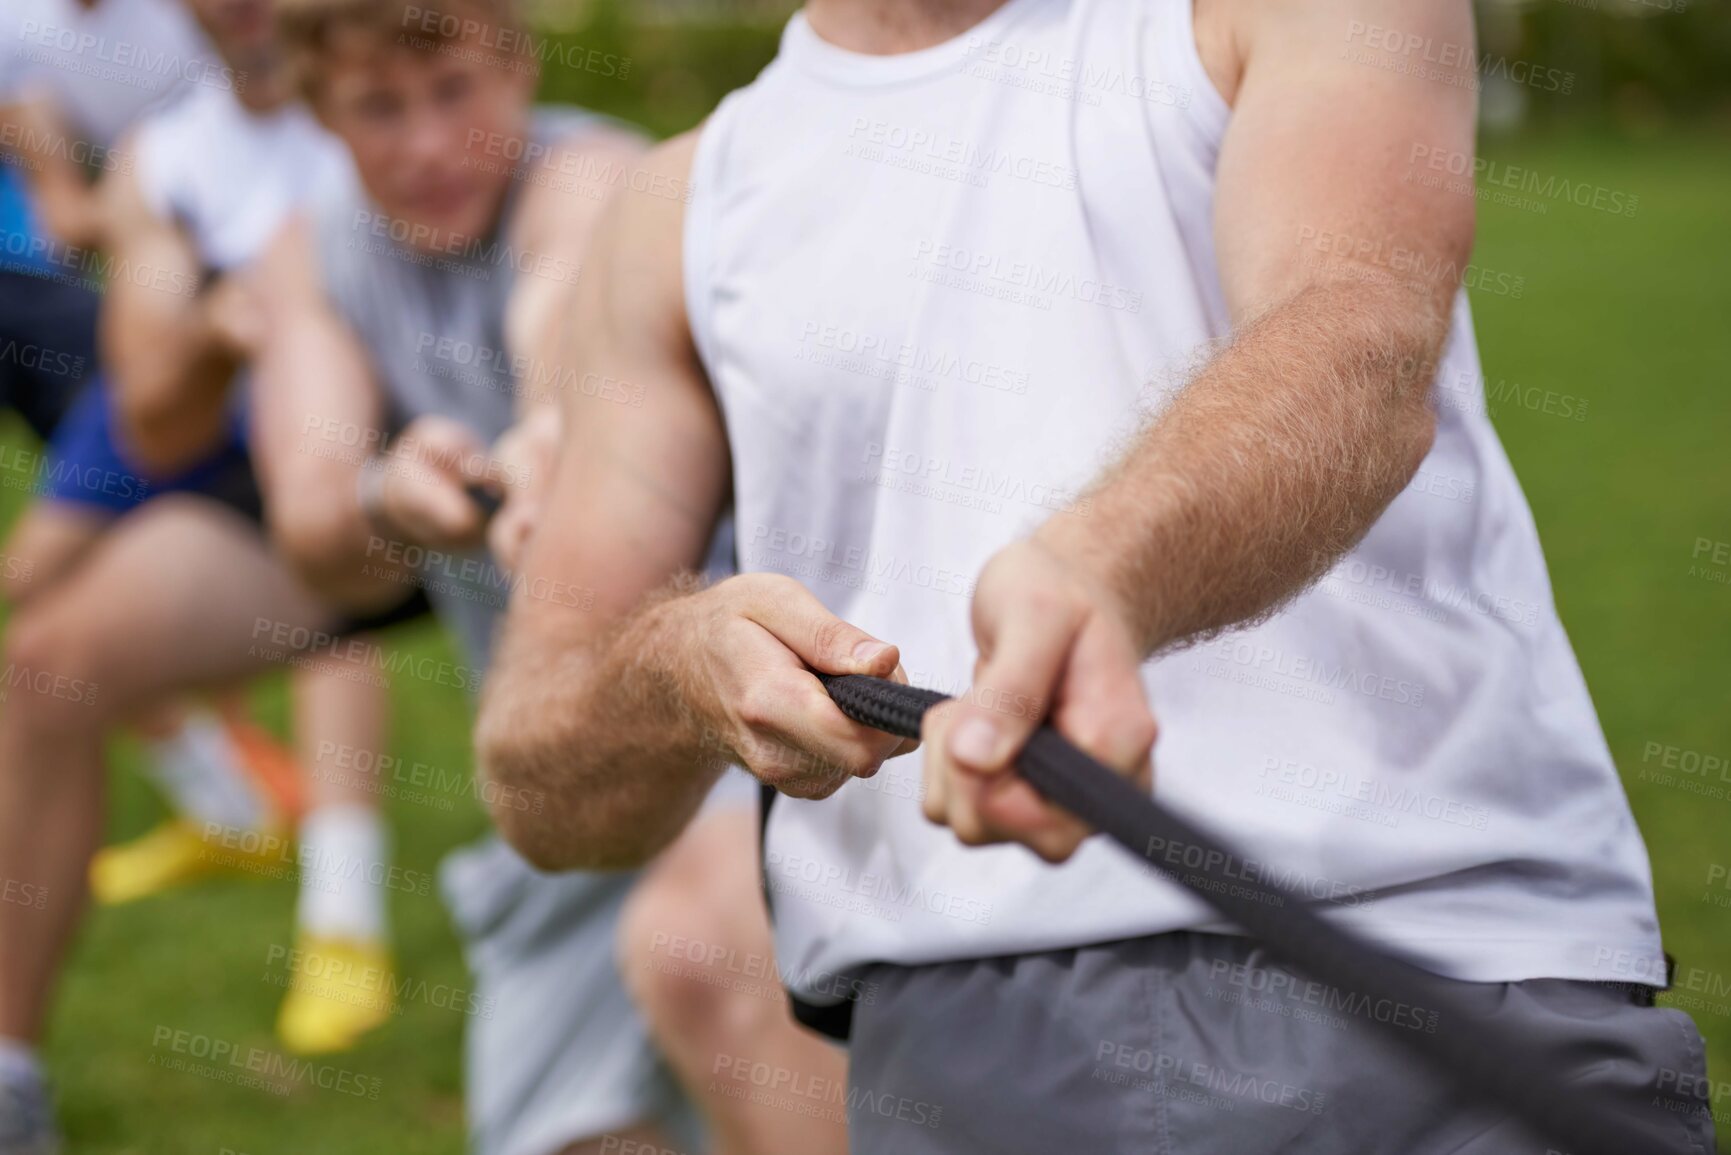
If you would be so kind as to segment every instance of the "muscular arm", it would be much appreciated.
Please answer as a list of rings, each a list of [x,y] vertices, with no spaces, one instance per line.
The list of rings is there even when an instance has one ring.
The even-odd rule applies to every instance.
[[[595,227],[608,202],[605,188],[551,181],[525,187],[515,240],[534,268],[556,270],[556,274],[532,273],[519,276],[508,303],[505,330],[507,343],[513,351],[522,351],[541,369],[551,368],[566,359],[570,346],[565,329],[581,274],[593,258],[590,246]],[[570,158],[570,171],[610,170],[639,164],[646,148],[636,138],[610,130],[587,131],[556,146],[554,151]],[[524,388],[517,396],[520,417],[540,406],[557,406],[557,394],[551,389]],[[546,167],[558,171],[558,162]]]
[[[1060,515],[1036,536],[1076,555],[1113,591],[1144,654],[1271,612],[1350,549],[1408,483],[1432,442],[1435,424],[1427,397],[1447,330],[1450,307],[1473,241],[1472,199],[1403,180],[1414,144],[1472,155],[1474,119],[1472,88],[1387,71],[1341,57],[1352,21],[1370,22],[1450,43],[1472,44],[1471,8],[1462,0],[1330,0],[1301,4],[1202,1],[1197,18],[1205,59],[1235,105],[1218,164],[1215,228],[1221,278],[1236,324],[1233,342],[1202,369],[1096,487],[1086,516]],[[1353,251],[1409,254],[1399,274],[1373,262],[1319,257],[1313,238],[1334,235]]]
[[[628,194],[613,202],[579,282],[572,325],[573,375],[594,372],[642,387],[641,406],[602,402],[565,390],[562,446],[546,503],[559,514],[539,525],[523,560],[507,627],[482,703],[476,739],[483,772],[493,780],[548,800],[538,819],[501,807],[494,814],[502,832],[533,861],[546,866],[624,864],[644,858],[643,845],[664,843],[687,819],[720,766],[656,681],[670,673],[668,634],[682,629],[687,600],[669,593],[644,606],[645,599],[699,564],[726,495],[728,467],[725,433],[686,328],[680,269],[681,203]],[[693,138],[680,138],[655,151],[647,163],[682,175],[689,167]],[[576,591],[577,597],[532,596],[537,591]]]
[[[175,223],[157,215],[147,203],[135,172],[114,172],[104,183],[115,267],[137,271],[137,275],[113,278],[108,288],[101,323],[104,354],[128,446],[145,466],[168,473],[187,465],[220,439],[227,412],[226,398],[240,359],[211,325],[207,293],[188,291],[199,283],[200,265],[194,248]]]
[[[554,181],[525,188],[516,241],[535,269],[554,269],[558,275],[520,275],[506,307],[506,346],[529,366],[520,377],[515,402],[515,424],[493,446],[506,483],[504,504],[489,528],[489,542],[498,563],[511,570],[519,564],[524,545],[539,521],[556,456],[562,419],[558,392],[572,363],[572,336],[568,325],[583,270],[593,258],[590,248],[593,232],[607,202],[604,188]],[[572,162],[569,171],[624,169],[639,163],[645,147],[637,138],[610,130],[586,131],[558,145]]]
[[[507,629],[485,692],[477,734],[481,770],[510,797],[535,796],[544,803],[537,814],[497,805],[493,814],[504,836],[544,869],[639,865],[673,838],[696,809],[724,762],[737,761],[785,793],[825,797],[851,776],[868,775],[904,745],[855,725],[836,710],[811,670],[889,675],[897,669],[897,650],[836,619],[795,580],[777,575],[742,575],[699,591],[689,574],[701,561],[728,493],[729,464],[723,422],[693,349],[684,308],[680,254],[684,205],[652,195],[624,194],[610,206],[579,288],[573,324],[574,381],[594,375],[627,385],[604,400],[578,388],[563,391],[562,445],[544,517],[520,566]],[[644,166],[683,188],[695,137],[673,140],[645,159]]]

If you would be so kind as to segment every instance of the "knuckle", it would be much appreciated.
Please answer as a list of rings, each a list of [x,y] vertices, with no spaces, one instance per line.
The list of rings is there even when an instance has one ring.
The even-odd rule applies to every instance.
[[[848,625],[837,618],[826,618],[818,622],[814,628],[812,641],[815,652],[823,654],[835,653],[839,651],[848,631]]]
[[[770,604],[774,604],[793,595],[796,590],[803,589],[795,579],[787,575],[776,573],[759,573],[741,576],[742,592],[748,592]]]
[[[877,764],[880,768],[883,762],[897,755],[901,748],[903,740],[892,735],[874,733],[872,737],[872,751]]]
[[[768,726],[774,717],[775,709],[774,697],[760,683],[742,689],[734,705],[734,715],[744,727],[754,730]]]
[[[803,800],[820,800],[828,798],[838,790],[845,780],[814,774],[807,774],[791,778],[782,792]]]
[[[952,815],[950,824],[957,840],[967,846],[976,847],[988,845],[992,840],[982,824],[973,819],[960,819]]]
[[[1069,738],[1079,747],[1097,757],[1102,756],[1106,751],[1111,730],[1106,721],[1098,717],[1090,716],[1081,718],[1071,724]]]
[[[875,743],[867,742],[858,742],[850,745],[841,758],[838,768],[846,777],[862,777],[871,775],[881,767],[884,756],[876,748]]]
[[[1049,864],[1058,865],[1068,860],[1079,847],[1081,841],[1072,835],[1052,833],[1047,833],[1036,837],[1031,844],[1031,849]]]
[[[942,740],[953,720],[957,703],[953,699],[936,705],[927,710],[921,721],[921,743],[929,749],[928,760],[935,760],[941,757],[939,753],[944,745]]]
[[[1126,727],[1126,739],[1138,751],[1145,752],[1152,747],[1158,736],[1158,726],[1151,714],[1144,711],[1130,720]]]

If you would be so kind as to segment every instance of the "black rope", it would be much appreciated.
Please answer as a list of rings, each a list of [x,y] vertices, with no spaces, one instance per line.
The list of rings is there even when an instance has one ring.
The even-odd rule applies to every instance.
[[[470,499],[479,508],[484,522],[490,522],[498,513],[504,502],[503,497],[492,489],[477,483],[469,483],[464,486],[465,492]]]
[[[1048,726],[1040,727],[1018,757],[1017,770],[1047,799],[1104,833],[1164,877],[1184,885],[1273,952],[1314,979],[1356,995],[1436,1012],[1434,1034],[1382,1019],[1387,1034],[1426,1059],[1456,1084],[1497,1104],[1574,1155],[1635,1155],[1651,1147],[1652,1134],[1579,1090],[1558,1073],[1557,1057],[1539,1042],[1479,1013],[1460,995],[1461,987],[1398,959],[1316,915],[1304,897],[1270,881],[1218,837],[1170,811],[1134,785],[1077,748]],[[948,696],[874,677],[819,675],[833,700],[853,721],[900,736],[918,738],[924,712]]]

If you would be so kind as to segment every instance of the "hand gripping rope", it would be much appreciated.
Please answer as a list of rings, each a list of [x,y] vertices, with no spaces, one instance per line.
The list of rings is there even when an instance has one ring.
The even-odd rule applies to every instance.
[[[1116,773],[1078,749],[1048,725],[1035,732],[1017,759],[1017,770],[1044,797],[1110,837],[1161,875],[1184,886],[1309,977],[1376,1004],[1385,1001],[1434,1012],[1435,1033],[1395,1023],[1396,1016],[1372,1016],[1393,1037],[1427,1060],[1460,1087],[1497,1104],[1572,1155],[1638,1155],[1651,1144],[1651,1134],[1577,1089],[1556,1070],[1555,1059],[1540,1043],[1482,1015],[1437,976],[1382,953],[1376,946],[1320,918],[1300,895],[1243,866],[1248,861],[1213,834],[1176,815]],[[919,738],[922,715],[947,695],[864,675],[819,675],[834,702],[853,721],[900,737]]]

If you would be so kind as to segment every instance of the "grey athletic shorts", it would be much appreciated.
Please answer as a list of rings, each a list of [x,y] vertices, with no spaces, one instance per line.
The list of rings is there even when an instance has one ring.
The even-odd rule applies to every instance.
[[[638,877],[637,873],[540,873],[498,838],[447,855],[440,872],[441,890],[460,935],[479,1001],[491,1012],[467,1023],[464,1080],[471,1155],[553,1155],[577,1140],[597,1137],[653,1119],[690,1134],[681,1117],[690,1112],[626,993],[615,965],[614,931],[621,905]]]
[[[853,1008],[848,1109],[853,1155],[1548,1155],[1560,1155],[1497,1115],[1484,1113],[1379,1032],[1375,1017],[1418,1032],[1433,1021],[1425,1008],[1370,1005],[1276,967],[1260,947],[1239,937],[1178,933],[1072,950],[920,967],[872,966],[858,976],[875,991]],[[1692,1021],[1680,1011],[1639,1005],[1627,988],[1544,978],[1512,984],[1463,984],[1489,1013],[1565,1041],[1582,1085],[1649,1122],[1653,1140],[1639,1155],[1712,1155],[1712,1120],[1691,1090],[1705,1084],[1704,1044]]]
[[[440,889],[457,929],[480,1003],[491,1013],[471,1019],[465,1038],[465,1092],[471,1155],[553,1155],[571,1144],[653,1120],[683,1150],[701,1150],[702,1128],[697,1113],[667,1068],[625,988],[616,966],[615,929],[622,904],[640,876],[634,872],[542,873],[495,836],[447,855],[440,868]],[[741,770],[728,769],[706,800],[703,813],[756,805],[757,784]]]

